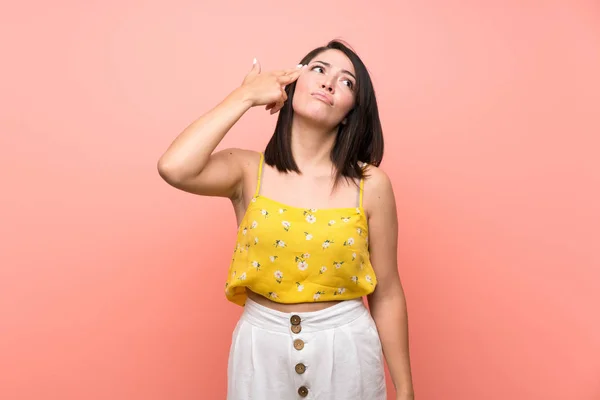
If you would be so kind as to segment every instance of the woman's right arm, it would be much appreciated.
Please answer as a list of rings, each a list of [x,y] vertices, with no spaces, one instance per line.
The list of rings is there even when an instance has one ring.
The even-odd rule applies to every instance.
[[[239,150],[235,149],[223,150],[213,154],[215,149],[230,129],[252,105],[251,101],[242,87],[235,90],[214,108],[193,122],[179,134],[158,161],[158,170],[161,177],[173,187],[192,193],[208,196],[216,196],[233,198],[237,197],[241,188],[242,176],[242,169],[240,162]]]
[[[200,195],[226,197],[233,199],[240,197],[243,180],[243,150],[233,149],[226,149],[213,154],[214,150],[234,124],[253,106],[275,104],[282,104],[286,97],[283,87],[297,79],[302,69],[293,69],[277,72],[261,73],[259,64],[256,62],[240,87],[236,89],[214,108],[196,120],[178,135],[158,161],[158,170],[161,177],[172,186],[182,190]]]

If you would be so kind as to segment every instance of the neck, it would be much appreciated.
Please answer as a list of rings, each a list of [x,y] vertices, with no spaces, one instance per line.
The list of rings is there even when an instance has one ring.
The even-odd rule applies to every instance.
[[[323,167],[333,167],[331,162],[330,155],[335,142],[336,137],[337,127],[333,129],[327,129],[320,126],[316,126],[308,121],[296,115],[292,124],[292,139],[291,144],[293,156],[300,170],[304,172],[307,170],[320,169]]]

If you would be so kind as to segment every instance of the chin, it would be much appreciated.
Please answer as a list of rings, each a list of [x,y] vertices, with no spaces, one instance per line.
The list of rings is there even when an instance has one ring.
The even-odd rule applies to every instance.
[[[326,109],[319,104],[314,105],[310,104],[305,104],[299,107],[294,107],[294,114],[302,118],[310,121],[316,125],[331,127],[337,126],[340,123],[336,123],[335,119],[331,111]]]

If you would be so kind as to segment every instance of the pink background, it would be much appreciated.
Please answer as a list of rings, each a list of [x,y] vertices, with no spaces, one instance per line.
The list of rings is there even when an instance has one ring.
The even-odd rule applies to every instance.
[[[146,1],[10,3],[0,14],[0,175],[0,399],[121,400],[224,399],[227,355],[231,332],[242,309],[226,302],[223,287],[235,233],[235,218],[227,200],[192,196],[168,187],[158,176],[155,162],[183,127],[214,105],[240,82],[257,56],[265,69],[294,66],[308,50],[338,36],[350,42],[369,66],[376,87],[387,144],[383,167],[395,186],[400,222],[400,270],[408,300],[414,382],[418,400],[600,399],[600,160],[600,4],[596,1],[413,1],[359,2],[310,0],[301,2],[257,1],[219,2]],[[262,149],[272,132],[275,118],[255,108],[228,135],[222,145]]]

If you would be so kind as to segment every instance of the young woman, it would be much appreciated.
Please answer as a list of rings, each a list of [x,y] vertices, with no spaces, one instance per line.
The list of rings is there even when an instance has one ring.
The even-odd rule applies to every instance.
[[[228,400],[315,399],[340,400],[382,400],[387,397],[382,352],[387,362],[399,400],[414,399],[409,357],[406,303],[397,268],[397,223],[395,199],[389,179],[379,167],[383,153],[383,139],[375,95],[368,72],[360,58],[341,42],[333,41],[308,53],[298,67],[274,72],[262,71],[257,60],[240,86],[214,108],[187,127],[173,142],[159,160],[158,169],[164,180],[176,188],[201,195],[226,197],[231,200],[237,217],[238,231],[225,288],[226,298],[245,309],[234,331],[228,366]],[[263,153],[233,148],[214,152],[223,137],[249,108],[262,105],[273,114],[279,112],[275,132]],[[368,296],[369,310],[363,303],[362,296]]]

